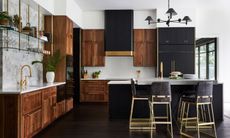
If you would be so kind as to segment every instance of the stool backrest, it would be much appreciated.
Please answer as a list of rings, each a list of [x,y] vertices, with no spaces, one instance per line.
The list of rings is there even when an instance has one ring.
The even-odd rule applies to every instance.
[[[211,81],[206,81],[202,82],[199,82],[197,86],[197,96],[212,96],[213,94],[213,82]]]
[[[136,94],[136,90],[135,81],[132,77],[131,82],[131,87],[132,95],[135,96]]]
[[[170,83],[168,82],[153,82],[151,88],[151,95],[160,96],[171,96],[171,90]]]

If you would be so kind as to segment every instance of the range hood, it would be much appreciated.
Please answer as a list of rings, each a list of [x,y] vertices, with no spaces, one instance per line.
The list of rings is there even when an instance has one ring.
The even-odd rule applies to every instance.
[[[106,10],[105,13],[105,46],[106,56],[133,56],[133,10]]]

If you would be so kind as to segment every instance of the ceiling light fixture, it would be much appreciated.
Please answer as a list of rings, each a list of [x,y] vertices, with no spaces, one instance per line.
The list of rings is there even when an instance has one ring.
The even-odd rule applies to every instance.
[[[170,8],[170,0],[168,0],[168,9],[166,13],[168,17],[168,19],[166,20],[162,20],[159,18],[158,17],[157,21],[153,21],[153,18],[150,16],[149,16],[144,20],[149,22],[148,23],[150,26],[150,24],[161,23],[167,23],[165,24],[169,27],[170,26],[170,22],[176,23],[180,23],[184,24],[183,23],[187,25],[189,21],[190,22],[192,21],[189,16],[184,16],[184,18],[182,19],[180,18],[176,20],[172,20],[172,17],[178,14],[177,13],[173,8]]]

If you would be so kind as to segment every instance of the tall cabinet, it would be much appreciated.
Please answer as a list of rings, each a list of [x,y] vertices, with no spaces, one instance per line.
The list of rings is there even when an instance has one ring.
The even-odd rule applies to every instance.
[[[164,77],[168,77],[172,71],[179,71],[183,73],[184,74],[194,74],[195,72],[195,28],[193,27],[188,27],[184,28],[180,27],[176,28],[170,28],[159,28],[158,30],[158,71],[159,69],[161,61],[163,64],[163,75]],[[160,76],[160,74],[159,70],[159,74]]]
[[[55,81],[60,82],[66,81],[66,55],[73,55],[73,22],[66,16],[45,16],[45,30],[51,33],[53,38],[53,39],[52,43],[46,44],[46,49],[50,50],[55,52],[55,51],[59,50],[61,51],[61,55],[63,58],[57,67],[56,71],[55,72]]]

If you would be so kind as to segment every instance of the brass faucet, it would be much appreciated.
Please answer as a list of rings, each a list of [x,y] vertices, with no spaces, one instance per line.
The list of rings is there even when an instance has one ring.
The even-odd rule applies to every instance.
[[[26,77],[32,77],[32,70],[30,66],[28,65],[23,65],[20,70],[20,76],[21,74],[20,79],[20,88],[24,88],[22,87],[27,86],[27,81]],[[25,76],[25,78],[23,81],[23,70],[26,66],[29,70],[29,74],[30,72],[29,76]]]

